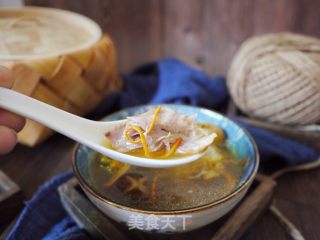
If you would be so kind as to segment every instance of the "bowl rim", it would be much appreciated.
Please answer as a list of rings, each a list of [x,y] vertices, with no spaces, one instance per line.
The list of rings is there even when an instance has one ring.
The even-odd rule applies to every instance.
[[[222,204],[226,202],[235,197],[241,193],[252,183],[257,173],[259,165],[260,159],[258,148],[255,141],[249,132],[234,121],[227,117],[213,110],[207,108],[187,105],[181,104],[169,104],[165,103],[163,104],[151,104],[139,105],[132,107],[126,108],[112,113],[106,116],[106,117],[117,114],[124,111],[128,111],[132,109],[145,107],[157,105],[176,106],[181,106],[190,107],[212,112],[230,121],[242,130],[248,137],[253,147],[255,159],[254,163],[254,167],[250,173],[249,177],[239,186],[230,193],[218,200],[200,206],[192,207],[184,209],[176,210],[146,210],[134,208],[120,204],[108,199],[90,187],[83,178],[79,172],[76,162],[77,150],[79,149],[80,143],[76,143],[73,150],[72,157],[72,165],[73,171],[80,185],[85,191],[85,192],[89,193],[94,197],[107,204],[120,209],[141,214],[166,215],[170,215],[185,214],[197,212],[205,210]]]

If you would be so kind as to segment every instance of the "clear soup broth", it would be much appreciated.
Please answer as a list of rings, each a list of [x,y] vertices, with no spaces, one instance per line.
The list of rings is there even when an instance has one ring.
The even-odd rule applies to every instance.
[[[194,162],[184,165],[172,168],[160,169],[145,168],[133,166],[119,162],[98,154],[90,160],[89,167],[89,175],[91,183],[94,189],[113,202],[136,209],[159,211],[178,210],[192,208],[211,203],[229,194],[238,184],[243,174],[243,167],[246,163],[246,159],[238,159],[227,146],[224,136],[221,136],[221,129],[219,138],[209,148],[207,153],[201,158]],[[200,126],[209,131],[216,131],[217,127],[207,124]]]

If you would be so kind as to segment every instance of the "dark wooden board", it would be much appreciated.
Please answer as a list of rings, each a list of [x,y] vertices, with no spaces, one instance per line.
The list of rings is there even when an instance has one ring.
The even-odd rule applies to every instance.
[[[73,178],[67,182],[59,187],[58,189],[61,201],[64,207],[69,214],[75,221],[79,227],[86,229],[89,234],[95,239],[103,239],[103,236],[108,236],[108,239],[112,239],[123,240],[128,239],[119,228],[110,220],[101,213],[86,197],[83,192],[80,191],[77,179]]]
[[[10,222],[21,210],[23,206],[23,195],[21,190],[19,186],[2,171],[0,169],[0,227]]]
[[[88,199],[81,190],[75,178],[71,179],[66,183],[59,187],[59,192],[62,203],[64,207],[71,217],[77,222],[79,226],[87,231],[96,239],[160,239],[192,239],[196,236],[206,239],[219,240],[223,239],[228,240],[235,240],[240,238],[257,220],[268,208],[272,197],[274,188],[276,184],[272,179],[264,177],[258,177],[251,189],[245,198],[234,211],[218,221],[200,229],[190,232],[178,234],[168,235],[151,234],[137,231],[130,231],[123,226],[115,222],[100,212]]]
[[[52,177],[71,168],[71,159],[74,142],[62,136],[57,134],[41,145],[33,149],[21,146],[19,146],[11,153],[5,156],[0,156],[0,169],[6,173],[9,177],[19,185],[25,194],[27,200],[29,199],[39,186]],[[320,220],[320,208],[319,204],[320,198],[319,184],[320,180],[320,169],[310,171],[295,173],[290,173],[277,180],[278,184],[275,190],[275,197],[277,200],[277,206],[297,227],[308,240],[318,240],[320,237],[320,229],[317,224]],[[273,239],[286,239],[285,232],[272,215],[267,212],[255,225],[252,231],[252,239],[266,240]]]

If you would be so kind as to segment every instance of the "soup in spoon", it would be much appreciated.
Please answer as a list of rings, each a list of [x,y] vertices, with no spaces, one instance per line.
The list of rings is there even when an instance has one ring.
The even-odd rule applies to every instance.
[[[182,156],[200,153],[206,150],[208,146],[212,143],[217,136],[217,133],[213,131],[211,132],[206,131],[195,122],[196,115],[184,115],[180,114],[174,110],[167,107],[160,107],[160,106],[138,115],[129,117],[127,122],[118,126],[111,131],[107,132],[106,136],[108,140],[107,146],[115,150],[135,156],[158,159],[175,158],[184,157]]]

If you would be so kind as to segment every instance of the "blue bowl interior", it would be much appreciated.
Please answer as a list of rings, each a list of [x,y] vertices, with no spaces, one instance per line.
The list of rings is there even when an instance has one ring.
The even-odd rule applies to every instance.
[[[197,114],[197,122],[204,122],[211,123],[218,126],[223,129],[227,137],[227,146],[236,156],[240,160],[247,157],[247,163],[244,168],[244,174],[237,187],[235,190],[243,185],[249,178],[258,164],[257,154],[255,144],[250,136],[240,127],[236,123],[221,115],[210,110],[201,108],[183,105],[177,105],[169,104],[164,106],[166,106],[176,110],[180,113],[191,115],[193,114]],[[89,161],[87,161],[95,156],[96,152],[83,145],[79,145],[75,153],[75,165],[79,172],[82,179],[90,186],[88,166]],[[108,121],[124,119],[128,116],[144,112],[151,106],[139,106],[120,111],[106,117],[102,120]]]

